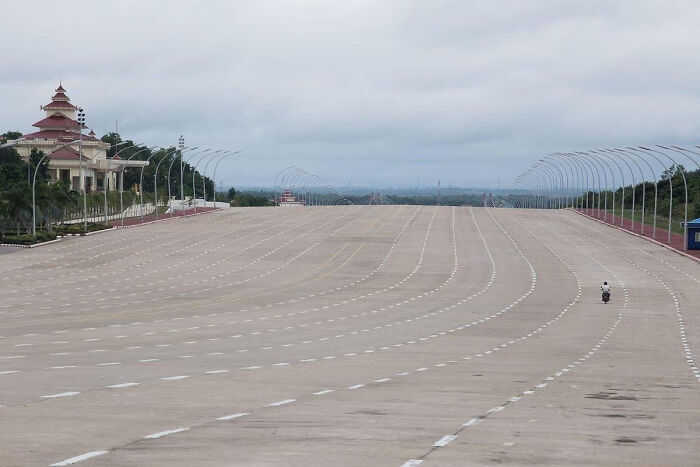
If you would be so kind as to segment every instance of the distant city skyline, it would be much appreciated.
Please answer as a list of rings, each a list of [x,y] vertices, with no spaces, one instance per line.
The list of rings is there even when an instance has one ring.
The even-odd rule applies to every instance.
[[[698,144],[700,101],[696,88],[700,65],[694,60],[699,39],[700,3],[689,1],[611,1],[565,2],[547,0],[513,1],[364,1],[345,3],[315,1],[259,2],[126,2],[97,4],[80,0],[67,5],[47,1],[2,3],[4,20],[0,36],[7,47],[0,82],[4,102],[0,110],[0,131],[17,130],[28,134],[42,113],[38,108],[61,81],[72,99],[86,110],[87,123],[99,136],[115,130],[117,120],[122,137],[151,145],[174,146],[182,133],[188,145],[243,150],[235,162],[222,164],[216,177],[229,186],[272,186],[275,172],[292,163],[328,179],[334,185],[405,187],[437,185],[490,188],[505,187],[535,159],[550,152],[636,144]],[[48,23],[31,28],[11,18],[43,18]],[[62,31],[51,24],[75,25]]]

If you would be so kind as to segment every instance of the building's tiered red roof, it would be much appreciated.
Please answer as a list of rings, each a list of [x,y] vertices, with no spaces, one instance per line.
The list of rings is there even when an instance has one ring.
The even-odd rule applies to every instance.
[[[74,132],[63,130],[42,130],[40,131],[23,135],[23,138],[28,139],[66,139],[70,141],[77,139],[80,139],[80,135],[76,132]],[[96,138],[92,136],[88,135],[83,135],[82,138],[83,141],[101,141]]]
[[[69,147],[63,147],[49,154],[49,158],[53,160],[80,160],[80,154],[76,151]]]
[[[44,129],[44,128],[49,129],[76,128],[80,128],[80,124],[76,121],[60,113],[56,113],[37,122],[32,125],[32,126]]]
[[[50,103],[42,107],[42,109],[76,109],[77,107],[67,101],[57,101],[55,100]]]
[[[52,102],[41,108],[47,110],[47,114],[52,113],[49,111],[54,111],[54,113],[39,121],[33,124],[33,126],[39,128],[39,131],[23,135],[23,138],[30,140],[58,140],[61,144],[79,139],[88,142],[98,142],[100,141],[92,130],[86,135],[81,135],[77,130],[82,129],[87,129],[88,127],[69,117],[58,110],[74,110],[78,108],[70,103],[68,97],[65,93],[65,89],[59,84],[55,94],[52,98]]]

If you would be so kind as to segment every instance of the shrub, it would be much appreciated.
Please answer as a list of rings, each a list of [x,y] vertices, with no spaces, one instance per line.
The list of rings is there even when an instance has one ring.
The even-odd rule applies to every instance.
[[[2,243],[10,244],[25,245],[30,245],[35,243],[33,236],[28,234],[22,235],[16,235],[4,236],[2,239]]]

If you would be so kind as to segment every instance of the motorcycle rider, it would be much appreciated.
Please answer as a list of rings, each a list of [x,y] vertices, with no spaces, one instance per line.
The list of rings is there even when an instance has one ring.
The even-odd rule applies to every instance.
[[[604,282],[602,286],[601,285],[602,295],[605,296],[606,292],[608,295],[608,299],[610,296],[610,291],[611,289],[607,282]]]

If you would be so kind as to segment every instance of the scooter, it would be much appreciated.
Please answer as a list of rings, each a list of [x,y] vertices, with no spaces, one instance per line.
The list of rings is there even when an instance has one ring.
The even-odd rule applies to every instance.
[[[610,292],[608,291],[603,291],[602,294],[602,299],[605,304],[610,300]]]

